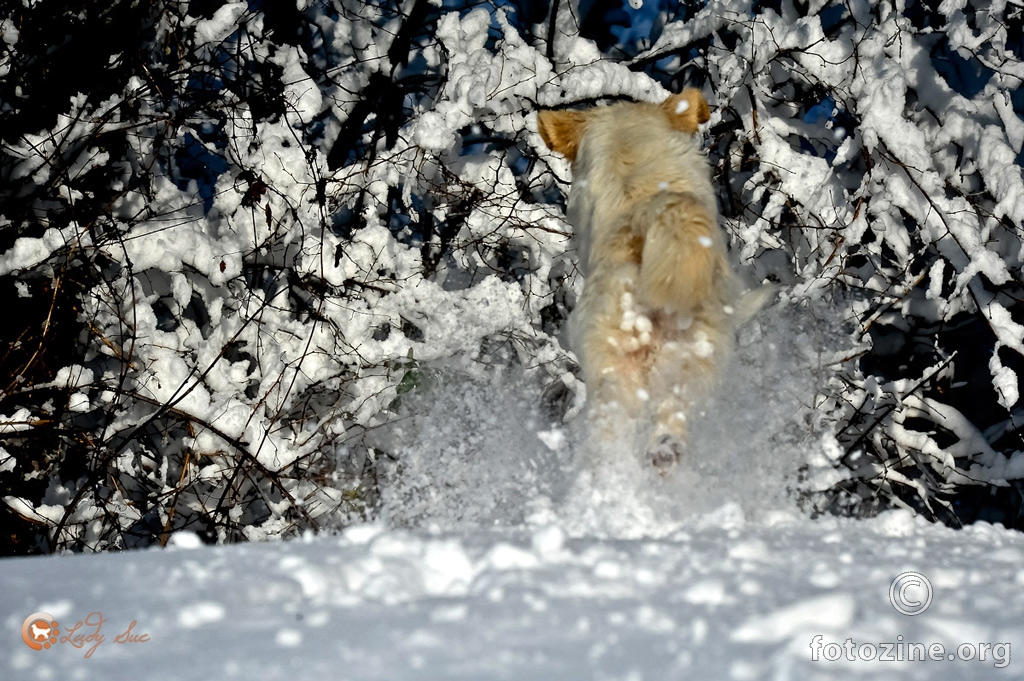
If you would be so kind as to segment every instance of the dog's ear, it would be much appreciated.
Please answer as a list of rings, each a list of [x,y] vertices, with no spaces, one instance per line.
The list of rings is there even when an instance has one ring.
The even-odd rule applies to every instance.
[[[541,110],[537,114],[538,131],[548,148],[563,155],[571,162],[575,160],[585,127],[586,116],[583,112],[567,110]]]
[[[668,117],[673,128],[689,134],[694,134],[697,130],[699,125],[708,121],[710,117],[710,113],[708,105],[700,90],[693,88],[686,88],[680,93],[670,97],[662,103],[661,107]]]

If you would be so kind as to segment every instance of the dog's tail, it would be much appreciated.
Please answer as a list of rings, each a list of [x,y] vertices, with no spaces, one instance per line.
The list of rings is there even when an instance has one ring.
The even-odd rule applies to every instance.
[[[634,230],[644,237],[637,294],[641,302],[654,309],[665,309],[683,316],[692,315],[698,308],[710,304],[724,305],[732,296],[732,282],[723,237],[717,225],[715,214],[693,194],[662,192],[643,204],[634,216]]]

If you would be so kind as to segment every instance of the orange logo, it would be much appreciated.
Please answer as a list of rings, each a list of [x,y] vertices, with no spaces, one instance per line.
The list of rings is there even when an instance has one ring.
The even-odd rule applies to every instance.
[[[26,645],[37,651],[48,649],[57,642],[60,632],[57,621],[47,613],[38,612],[31,615],[24,620],[22,627],[22,638]]]
[[[34,650],[38,651],[65,644],[77,649],[84,650],[84,658],[91,658],[93,654],[107,639],[107,635],[103,633],[103,627],[108,621],[101,612],[92,612],[82,620],[72,625],[62,633],[56,620],[48,613],[38,612],[25,619],[22,626],[22,637],[25,644]],[[113,637],[113,644],[126,644],[145,643],[150,641],[149,634],[136,631],[137,621],[133,620],[123,632]]]

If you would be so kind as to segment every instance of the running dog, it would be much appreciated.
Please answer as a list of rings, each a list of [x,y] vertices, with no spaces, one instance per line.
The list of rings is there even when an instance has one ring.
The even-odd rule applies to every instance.
[[[608,441],[639,424],[647,456],[664,475],[684,451],[688,417],[697,399],[711,391],[732,349],[737,284],[728,259],[725,238],[720,229],[709,167],[694,138],[699,125],[709,120],[709,106],[698,89],[687,89],[661,103],[621,103],[582,110],[543,110],[538,113],[538,130],[547,147],[571,161],[573,178],[566,215],[575,230],[580,266],[585,277],[583,293],[568,322],[569,343],[580,359],[587,394],[590,431],[600,441]]]

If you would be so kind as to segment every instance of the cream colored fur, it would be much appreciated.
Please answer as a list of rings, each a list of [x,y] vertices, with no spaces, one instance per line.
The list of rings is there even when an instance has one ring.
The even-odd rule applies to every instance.
[[[733,335],[732,308],[737,289],[720,229],[708,165],[692,136],[708,116],[708,106],[699,91],[690,88],[660,104],[622,103],[580,111],[540,111],[537,126],[546,144],[572,161],[573,179],[567,215],[574,226],[585,282],[583,294],[570,319],[570,341],[582,364],[593,430],[602,439],[613,438],[626,423],[648,422],[647,451],[656,465],[664,467],[678,459],[684,447],[688,416],[696,400],[713,388],[718,372],[730,353]]]

